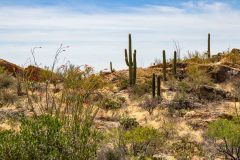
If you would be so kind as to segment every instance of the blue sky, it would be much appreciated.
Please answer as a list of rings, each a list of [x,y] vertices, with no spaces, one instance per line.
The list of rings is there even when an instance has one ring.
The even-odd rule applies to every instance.
[[[178,41],[180,45],[182,53],[182,57],[186,56],[188,51],[193,52],[196,50],[202,52],[206,51],[207,35],[210,32],[212,36],[212,51],[215,53],[236,47],[240,48],[240,4],[239,0],[137,0],[67,0],[63,1],[57,0],[0,0],[0,57],[21,65],[25,65],[32,62],[30,50],[37,45],[43,48],[36,50],[36,58],[41,65],[50,65],[56,50],[61,43],[71,46],[61,57],[60,64],[70,60],[74,64],[78,65],[85,64],[91,64],[98,70],[108,68],[109,61],[112,61],[115,68],[126,68],[123,51],[127,46],[127,37],[128,33],[132,33],[133,39],[133,47],[137,49],[139,66],[146,67],[156,58],[161,58],[161,53],[164,48],[167,52],[167,57],[171,59],[174,48],[173,41]]]
[[[136,6],[151,5],[163,5],[180,6],[184,2],[189,2],[189,0],[1,0],[1,4],[4,5],[19,5],[38,6],[61,5],[65,5],[73,7],[76,6],[81,6],[82,4],[95,5],[102,7],[107,7],[111,6],[111,7],[128,6],[133,6],[138,7]],[[230,4],[234,6],[239,6],[239,4],[238,0],[218,0],[217,2],[221,2]],[[211,3],[215,2],[217,1],[215,0],[204,0],[204,2]],[[192,2],[198,2],[201,0],[192,0]]]

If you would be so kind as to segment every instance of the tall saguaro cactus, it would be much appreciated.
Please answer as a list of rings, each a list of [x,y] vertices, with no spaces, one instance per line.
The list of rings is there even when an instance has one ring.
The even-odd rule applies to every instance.
[[[136,54],[136,49],[134,50],[133,59],[133,80],[134,84],[136,84],[136,80],[137,76],[136,78],[137,71],[137,67]]]
[[[160,98],[161,98],[161,85],[160,76],[157,76],[157,97]]]
[[[113,73],[112,62],[110,62],[110,69],[111,73]]]
[[[129,48],[128,52],[126,48],[125,51],[125,61],[127,65],[129,68],[129,82],[130,86],[132,86],[136,84],[136,80],[137,76],[136,78],[137,70],[137,66],[136,55],[136,51],[135,49],[133,55],[132,52],[132,41],[131,34],[129,34]]]
[[[166,65],[166,54],[164,49],[163,52],[163,80],[166,81],[167,80],[166,73],[167,72]]]
[[[211,56],[211,36],[209,32],[208,34],[208,52],[207,50],[208,58],[212,57]]]
[[[155,74],[153,72],[152,79],[152,96],[154,99],[156,92],[155,94],[156,89],[155,80]]]
[[[174,55],[173,64],[173,73],[175,77],[177,73],[177,53],[178,52],[174,51]]]

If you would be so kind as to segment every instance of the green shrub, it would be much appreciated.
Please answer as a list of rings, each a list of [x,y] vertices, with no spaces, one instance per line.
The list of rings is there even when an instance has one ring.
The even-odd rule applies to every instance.
[[[99,160],[117,160],[124,159],[124,156],[123,158],[119,150],[117,150],[104,146],[103,149],[102,149],[98,152],[97,157],[96,159]]]
[[[187,73],[187,81],[190,85],[191,87],[196,89],[197,88],[202,85],[213,85],[212,80],[210,76],[207,72],[207,70],[199,67],[200,66],[195,65],[192,65],[188,66],[186,71]]]
[[[226,157],[230,159],[234,159],[235,160],[240,159],[239,149],[240,147],[240,119],[237,117],[231,120],[223,119],[219,119],[209,124],[208,129],[208,135],[215,143],[217,150],[220,153]]]
[[[126,132],[124,135],[124,140],[125,138],[126,143],[130,145],[130,153],[136,156],[138,155],[146,157],[153,156],[156,151],[159,147],[163,145],[164,141],[164,137],[163,134],[156,129],[149,127],[144,127],[138,126],[140,127],[137,127],[127,131]]]
[[[110,98],[104,97],[103,98],[100,102],[99,106],[104,109],[108,110],[112,110],[121,108],[123,104],[125,101],[125,99],[123,99],[120,97],[114,97]]]
[[[129,84],[128,85],[128,80],[129,79],[125,78],[123,75],[119,77],[119,82],[118,80],[117,87],[118,87],[120,91],[126,89],[127,89]]]
[[[90,97],[97,94],[101,88],[105,85],[103,77],[100,76],[93,73],[93,69],[88,66],[84,66],[83,68],[71,66],[62,66],[60,73],[62,77],[61,91],[57,94],[52,94],[51,74],[47,75],[45,82],[35,82],[34,86],[38,86],[40,85],[45,89],[33,92],[35,87],[32,86],[32,82],[25,77],[20,77],[24,80],[22,82],[26,90],[27,104],[27,108],[34,113],[33,118],[23,120],[21,127],[19,132],[0,133],[1,137],[0,148],[0,157],[4,159],[77,159],[86,160],[95,158],[101,138],[101,134],[94,128],[93,121],[97,113],[98,109],[95,105],[95,103]],[[36,115],[50,115],[48,116],[38,116]]]
[[[150,93],[151,89],[151,81],[148,81],[144,83],[140,83],[136,84],[130,88],[130,93],[134,96],[140,97],[147,93]]]
[[[139,126],[139,124],[136,119],[137,118],[124,117],[120,119],[120,125],[126,130],[132,129],[133,128]]]
[[[5,131],[0,132],[0,157],[3,159],[17,159],[22,160],[39,159],[90,159],[96,157],[97,144],[99,141],[99,134],[88,126],[90,124],[84,124],[69,128],[65,127],[65,123],[58,119],[50,116],[40,116],[33,119],[23,119],[20,131],[21,132]]]
[[[189,140],[189,138],[187,137],[183,137],[178,141],[173,143],[171,147],[171,149],[173,152],[173,154],[176,159],[187,160],[192,160],[193,156],[204,156],[204,153],[201,148],[200,145],[193,141]]]
[[[205,63],[209,63],[210,62],[208,58],[207,57],[207,53],[201,53],[197,51],[193,52],[188,52],[188,57],[186,57],[184,58],[184,62],[197,63],[201,64]]]
[[[14,95],[16,94],[10,92],[6,90],[0,90],[1,91],[0,96],[0,107],[5,106],[7,106],[11,104],[14,104],[18,98],[17,99],[17,95]]]
[[[0,89],[5,89],[10,87],[14,85],[14,80],[12,76],[5,73],[1,74],[0,75]]]

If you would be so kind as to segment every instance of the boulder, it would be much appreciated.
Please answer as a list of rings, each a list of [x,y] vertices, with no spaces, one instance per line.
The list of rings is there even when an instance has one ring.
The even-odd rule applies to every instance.
[[[202,99],[212,100],[221,99],[235,100],[237,98],[235,97],[229,92],[222,89],[215,88],[211,86],[203,85],[201,87],[200,85],[199,92],[199,97]]]

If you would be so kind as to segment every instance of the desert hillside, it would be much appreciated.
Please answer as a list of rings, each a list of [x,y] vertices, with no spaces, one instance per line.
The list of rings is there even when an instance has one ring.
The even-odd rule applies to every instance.
[[[110,63],[110,71],[102,71],[96,74],[90,66],[83,66],[63,65],[57,69],[43,69],[34,65],[24,68],[1,59],[0,64],[0,122],[0,142],[0,157],[9,156],[11,160],[17,157],[22,159],[44,154],[43,160],[52,156],[56,159],[107,159],[190,159],[194,160],[207,159],[233,159],[240,156],[239,143],[240,138],[239,131],[240,124],[238,120],[240,95],[240,53],[238,49],[234,49],[230,52],[225,52],[209,56],[197,53],[190,55],[183,59],[178,59],[175,52],[172,60],[166,60],[163,50],[163,62],[156,62],[147,68],[138,68],[136,63],[136,51],[131,55],[125,50],[125,59],[128,70],[115,70],[112,63]],[[30,154],[33,149],[35,154]]]

